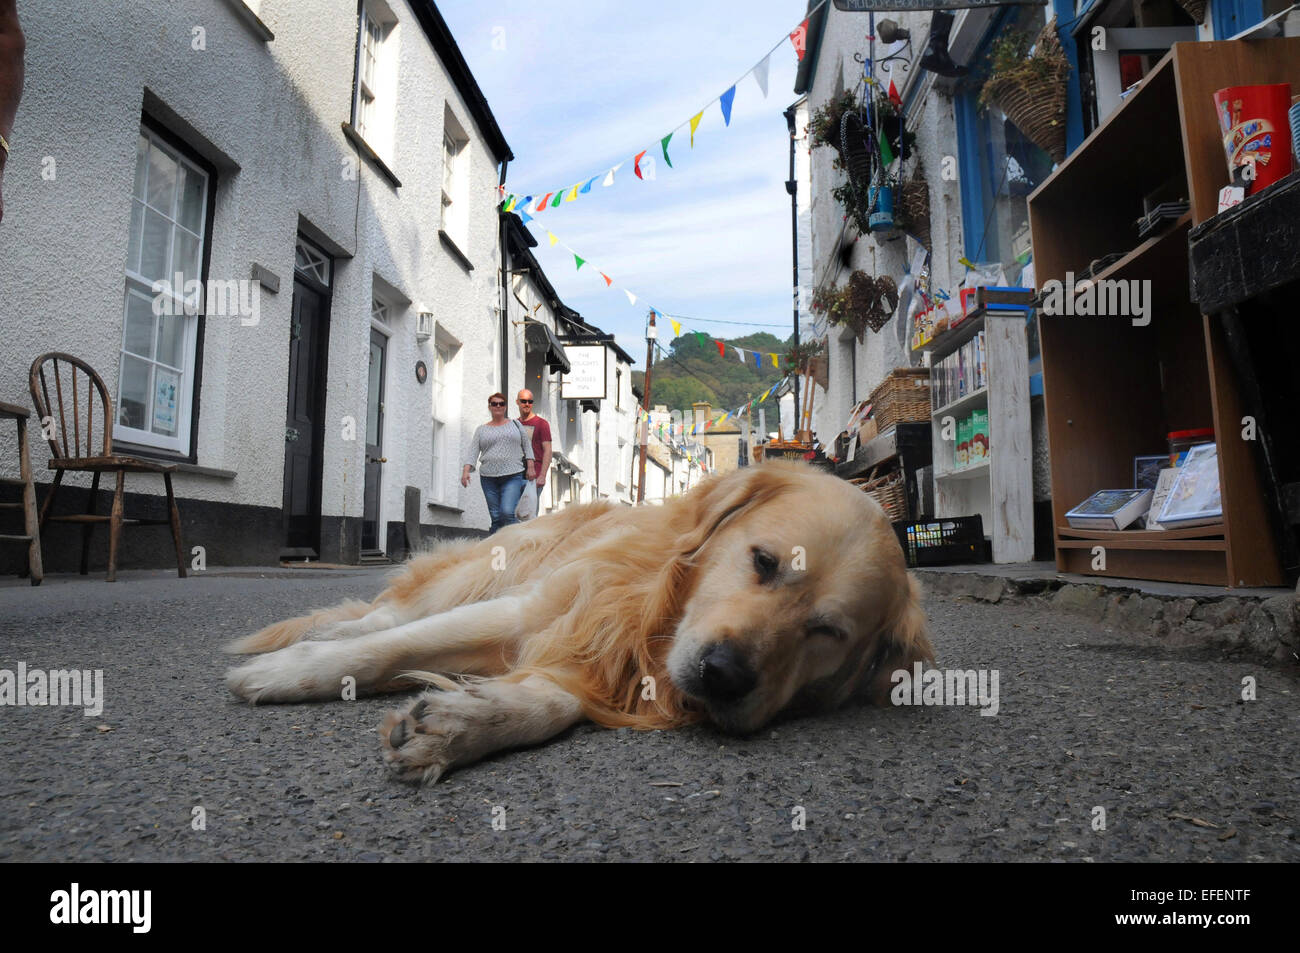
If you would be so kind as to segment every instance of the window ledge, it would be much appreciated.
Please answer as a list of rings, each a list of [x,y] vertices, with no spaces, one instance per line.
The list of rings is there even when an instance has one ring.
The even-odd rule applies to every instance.
[[[474,267],[469,259],[445,230],[439,229],[438,233],[441,240],[444,245],[463,268],[468,272],[473,271]]]
[[[236,479],[237,471],[199,465],[183,458],[152,448],[115,441],[113,448],[115,453],[171,465],[176,468],[176,472],[225,480]]]
[[[256,13],[241,0],[226,0],[226,3],[241,21],[245,23],[254,34],[265,43],[270,43],[275,39],[275,35]]]
[[[394,188],[401,188],[401,182],[396,175],[356,129],[351,123],[345,122],[340,125],[345,135],[365,158],[391,183]]]
[[[432,501],[427,501],[426,506],[430,509],[436,511],[447,512],[459,514],[464,514],[463,508],[451,504]]]

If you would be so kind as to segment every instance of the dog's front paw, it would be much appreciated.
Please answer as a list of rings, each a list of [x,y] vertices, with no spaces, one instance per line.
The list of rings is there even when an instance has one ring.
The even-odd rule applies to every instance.
[[[436,782],[457,759],[457,740],[465,732],[466,722],[459,700],[460,691],[424,692],[408,709],[389,712],[380,726],[379,731],[384,762],[394,775],[405,781],[430,784]]]
[[[333,680],[322,651],[329,644],[303,642],[259,656],[241,666],[230,669],[225,678],[227,687],[237,696],[253,703],[297,702],[306,700],[339,697],[339,681]]]

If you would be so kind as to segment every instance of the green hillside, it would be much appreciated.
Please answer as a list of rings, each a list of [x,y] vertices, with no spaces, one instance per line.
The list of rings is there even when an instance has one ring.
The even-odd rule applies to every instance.
[[[707,401],[719,412],[734,410],[751,398],[758,396],[784,376],[784,370],[772,366],[768,353],[777,353],[783,368],[792,339],[784,341],[767,332],[759,333],[723,340],[727,348],[725,357],[720,356],[712,337],[702,343],[694,334],[688,334],[674,339],[667,345],[671,357],[657,354],[652,374],[651,405],[665,405],[689,418],[692,402]],[[743,365],[732,347],[763,352],[763,368],[755,368],[751,355]],[[644,371],[633,371],[633,385],[640,389],[644,381]]]

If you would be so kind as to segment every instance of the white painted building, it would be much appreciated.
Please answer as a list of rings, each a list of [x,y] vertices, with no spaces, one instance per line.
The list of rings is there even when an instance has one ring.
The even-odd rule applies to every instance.
[[[83,4],[27,0],[21,9],[27,38],[27,77],[5,180],[6,215],[0,231],[0,399],[28,404],[27,368],[42,351],[69,351],[98,369],[115,404],[114,451],[174,462],[186,547],[204,546],[208,564],[270,564],[287,555],[352,564],[365,553],[401,555],[406,500],[413,493],[424,537],[481,534],[489,520],[476,478],[466,490],[457,481],[462,448],[492,391],[517,389],[524,373],[503,310],[501,226],[495,196],[511,152],[436,6],[428,0],[174,0],[165,4],[120,0]],[[237,292],[206,297],[206,313],[155,314],[155,282],[178,274]],[[163,530],[127,530],[120,559],[123,567],[169,564]],[[68,569],[75,557],[74,531],[49,527],[45,542],[47,569]],[[158,501],[160,479],[129,476],[127,511]],[[81,511],[86,491],[60,494],[60,511]],[[48,480],[45,445],[33,448],[38,480]],[[12,443],[5,443],[4,466],[17,470]]]
[[[552,431],[553,459],[538,505],[541,513],[603,498],[629,504],[629,468],[635,441],[636,406],[631,389],[632,358],[608,335],[563,304],[531,250],[538,244],[517,213],[504,214],[509,295],[506,307],[510,331],[510,359],[521,371],[511,379],[520,382],[509,395],[512,415],[517,416],[516,393],[523,386],[534,392],[534,412],[547,421]],[[591,382],[591,390],[580,391],[573,389],[578,377]],[[564,397],[566,393],[591,393],[586,399]],[[565,378],[571,379],[566,391]]]

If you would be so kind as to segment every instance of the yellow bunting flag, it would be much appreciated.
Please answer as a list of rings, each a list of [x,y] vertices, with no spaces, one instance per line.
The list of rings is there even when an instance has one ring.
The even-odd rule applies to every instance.
[[[773,366],[779,368],[778,357],[777,353],[769,353]]]
[[[681,336],[681,326],[679,322],[670,318],[670,322],[673,328],[675,338]]]
[[[557,244],[558,238],[554,234],[547,230],[547,234],[549,241],[550,246],[553,247]]]
[[[702,119],[703,115],[703,111],[700,112],[690,119],[690,144],[692,149],[694,145],[694,137],[696,130]]]

